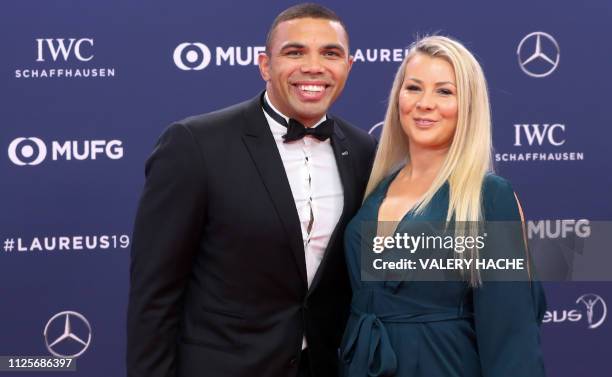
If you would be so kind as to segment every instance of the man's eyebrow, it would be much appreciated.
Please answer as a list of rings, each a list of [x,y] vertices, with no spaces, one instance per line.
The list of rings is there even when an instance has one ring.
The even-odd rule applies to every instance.
[[[340,51],[345,52],[345,47],[340,44],[335,43],[331,43],[323,46],[322,49],[330,50],[333,49],[342,50]]]
[[[330,43],[325,45],[324,45],[320,48],[323,50],[339,50],[343,52],[343,53],[347,53],[343,45],[336,43]],[[303,43],[295,42],[288,42],[281,47],[281,51],[288,49],[296,48],[297,49],[303,49],[307,47]]]
[[[301,43],[297,42],[289,42],[287,43],[281,47],[281,51],[284,50],[294,48],[299,48],[297,49],[305,48],[305,45]]]

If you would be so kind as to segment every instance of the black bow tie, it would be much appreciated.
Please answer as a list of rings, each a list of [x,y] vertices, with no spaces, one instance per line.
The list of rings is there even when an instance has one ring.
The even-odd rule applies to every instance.
[[[327,140],[333,134],[334,126],[334,122],[332,119],[328,118],[316,127],[306,127],[298,121],[290,118],[288,124],[283,116],[274,111],[267,102],[264,95],[262,95],[262,106],[265,112],[276,121],[287,128],[287,133],[283,136],[284,142],[289,142],[299,140],[308,135],[312,136],[322,141]]]

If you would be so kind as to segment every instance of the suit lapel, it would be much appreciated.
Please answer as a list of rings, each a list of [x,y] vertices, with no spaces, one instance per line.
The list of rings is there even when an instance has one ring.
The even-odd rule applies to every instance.
[[[245,112],[245,124],[243,138],[245,144],[271,199],[275,209],[284,228],[296,261],[297,268],[304,285],[307,286],[307,278],[304,249],[299,218],[292,193],[282,161],[281,157],[260,104],[261,95],[252,100]]]
[[[327,261],[332,250],[337,249],[343,252],[343,247],[334,247],[337,242],[342,243],[342,234],[339,234],[342,227],[346,222],[348,215],[353,212],[351,209],[355,199],[355,192],[354,175],[351,151],[349,149],[347,145],[345,136],[337,122],[334,128],[334,133],[331,138],[331,143],[340,177],[343,188],[343,194],[344,198],[342,214],[331,236],[322,260],[310,286],[308,294],[310,294],[316,287],[324,270]]]

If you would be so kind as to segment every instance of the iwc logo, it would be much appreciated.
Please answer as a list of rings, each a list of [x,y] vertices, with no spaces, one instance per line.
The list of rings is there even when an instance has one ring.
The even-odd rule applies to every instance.
[[[45,327],[43,332],[46,347],[49,352],[54,356],[61,358],[76,358],[80,356],[87,350],[91,343],[92,335],[92,329],[87,319],[80,313],[73,311],[63,311],[50,318]]]
[[[35,38],[35,52],[36,58],[34,65],[29,66],[23,65],[14,70],[14,77],[18,79],[74,79],[113,78],[116,74],[116,67],[107,67],[95,66],[96,55],[93,37],[85,37],[81,38]],[[22,57],[27,60],[27,55]]]

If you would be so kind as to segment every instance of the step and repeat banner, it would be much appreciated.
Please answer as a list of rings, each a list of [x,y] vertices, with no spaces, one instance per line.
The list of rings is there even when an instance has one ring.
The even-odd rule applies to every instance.
[[[0,152],[0,356],[72,357],[77,369],[71,376],[96,377],[125,376],[125,330],[132,223],[144,178],[144,163],[161,132],[174,120],[224,107],[254,97],[264,86],[257,67],[257,54],[263,51],[266,32],[275,15],[295,2],[210,1],[10,1],[0,4]],[[492,106],[496,171],[512,182],[523,204],[533,240],[567,239],[568,250],[559,250],[558,264],[570,268],[567,256],[575,245],[589,240],[593,223],[612,219],[612,42],[612,3],[606,0],[584,2],[534,1],[496,2],[346,1],[323,1],[340,15],[348,26],[355,62],[344,92],[331,111],[378,136],[393,76],[409,44],[419,35],[438,33],[458,38],[479,58],[488,80]],[[600,377],[612,375],[609,353],[612,339],[612,320],[607,313],[612,301],[612,284],[602,281],[546,282],[548,309],[542,327],[542,339],[548,375],[556,377]],[[40,374],[26,371],[23,376]]]

